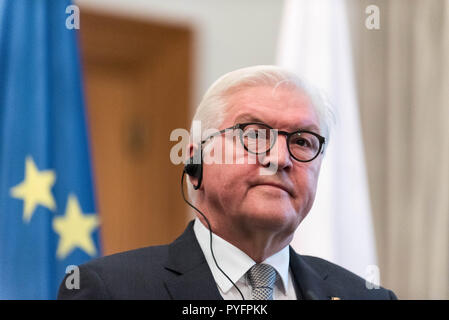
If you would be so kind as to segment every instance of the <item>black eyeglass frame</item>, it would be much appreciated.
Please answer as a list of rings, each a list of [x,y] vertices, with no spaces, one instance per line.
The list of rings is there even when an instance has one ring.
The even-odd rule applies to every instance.
[[[303,162],[310,162],[314,160],[320,153],[324,152],[323,146],[326,142],[324,137],[314,132],[306,130],[298,130],[291,132],[277,130],[277,135],[280,134],[286,136],[286,142],[289,153],[296,161]],[[291,136],[299,133],[307,133],[315,136],[319,140],[320,144],[318,151],[314,157],[309,160],[301,160],[295,157],[290,150],[290,146],[288,142]],[[261,125],[266,127],[272,130],[276,130],[270,126],[264,123],[258,122],[250,122],[246,123],[239,123],[231,127],[223,129],[209,136],[205,139],[200,142],[203,144],[213,137],[220,135],[224,133],[228,130],[234,130],[239,129],[240,131],[239,133],[240,141],[246,151],[253,154],[260,154],[265,153],[270,151],[275,144],[277,140],[274,140],[272,145],[266,151],[257,153],[249,150],[245,144],[243,140],[243,132],[246,127],[250,125]]]

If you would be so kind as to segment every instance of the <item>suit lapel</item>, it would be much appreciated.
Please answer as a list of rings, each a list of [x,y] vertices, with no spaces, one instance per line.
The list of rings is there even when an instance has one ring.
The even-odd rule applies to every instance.
[[[314,269],[298,254],[290,246],[290,265],[297,288],[301,291],[299,296],[306,300],[328,300],[335,295],[336,290],[326,279],[328,275],[319,273]]]
[[[217,300],[222,299],[212,274],[202,251],[198,243],[193,230],[193,221],[191,221],[183,234],[169,246],[169,257],[164,267],[177,275],[164,282],[171,297],[176,300]]]
[[[221,300],[223,299],[219,292],[215,281],[202,251],[198,243],[193,230],[193,221],[191,221],[182,235],[171,244],[169,246],[169,253],[165,268],[176,275],[165,281],[165,285],[171,297],[176,300]],[[326,280],[328,274],[323,274],[318,272],[290,247],[290,266],[296,286],[299,291],[298,298],[302,298],[308,300],[329,300],[331,296],[336,296],[339,290]]]

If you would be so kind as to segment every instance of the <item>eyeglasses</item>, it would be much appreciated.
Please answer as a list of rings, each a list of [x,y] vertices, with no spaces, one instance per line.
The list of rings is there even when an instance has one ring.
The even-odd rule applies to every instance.
[[[274,129],[268,125],[263,123],[251,122],[253,123],[244,123],[235,125],[217,132],[211,135],[202,141],[201,144],[205,143],[208,139],[221,134],[229,130],[238,130],[240,141],[245,150],[253,154],[263,154],[271,150],[275,144],[278,135],[280,134],[286,136],[287,147],[290,154],[294,159],[300,162],[309,162],[313,160],[324,150],[325,138],[313,132],[305,130],[300,130],[292,132],[281,131]]]

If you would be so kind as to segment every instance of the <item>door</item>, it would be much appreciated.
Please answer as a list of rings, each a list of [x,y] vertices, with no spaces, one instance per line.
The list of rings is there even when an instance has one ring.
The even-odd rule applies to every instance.
[[[182,167],[171,163],[169,153],[174,143],[169,140],[170,132],[177,128],[188,128],[189,104],[191,100],[192,44],[192,34],[188,27],[164,25],[160,23],[144,22],[87,11],[81,8],[81,18],[80,39],[89,125],[98,210],[100,215],[103,250],[105,255],[140,247],[171,242],[186,228],[187,211],[180,194],[180,180]]]

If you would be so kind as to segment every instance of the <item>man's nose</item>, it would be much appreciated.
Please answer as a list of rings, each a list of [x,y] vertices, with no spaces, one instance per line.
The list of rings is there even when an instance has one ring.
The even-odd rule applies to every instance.
[[[278,170],[284,170],[292,167],[293,163],[292,164],[292,159],[289,152],[286,141],[287,137],[283,135],[278,135],[274,145],[263,157],[261,164],[265,167],[271,166],[269,164],[274,164]]]

